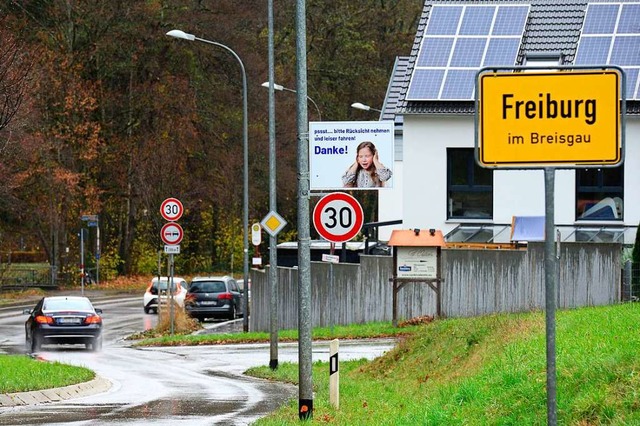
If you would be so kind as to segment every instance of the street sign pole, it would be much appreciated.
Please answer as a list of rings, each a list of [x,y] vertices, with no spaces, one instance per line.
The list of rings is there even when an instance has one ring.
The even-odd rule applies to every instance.
[[[84,296],[85,271],[84,256],[84,228],[80,228],[80,259],[81,281],[81,295]]]
[[[310,239],[309,202],[310,181],[309,162],[307,99],[306,8],[306,0],[297,0],[295,21],[296,29],[296,73],[297,103],[298,173],[298,278],[298,291],[299,379],[299,419],[305,420],[313,418],[312,340],[311,311]]]
[[[96,228],[96,285],[100,284],[99,283],[99,267],[101,254],[100,253],[100,232],[99,221]]]
[[[275,113],[275,103],[274,86],[275,82],[274,49],[274,0],[268,0],[268,69],[269,91],[269,172],[269,207],[271,211],[276,211],[277,205],[276,164]],[[277,369],[278,365],[278,285],[277,276],[278,272],[277,263],[277,234],[269,234],[269,272],[268,276],[270,291],[270,358],[269,365],[272,370]]]
[[[556,369],[556,341],[555,322],[556,300],[556,276],[555,271],[557,264],[554,252],[554,201],[555,169],[551,167],[544,167],[545,181],[545,273],[545,309],[546,331],[546,357],[547,369],[546,373],[547,393],[547,425],[553,426],[557,425]]]
[[[173,288],[174,284],[174,254],[169,254],[170,275],[169,278],[169,292],[170,314],[170,334],[173,335],[174,333],[174,292]]]

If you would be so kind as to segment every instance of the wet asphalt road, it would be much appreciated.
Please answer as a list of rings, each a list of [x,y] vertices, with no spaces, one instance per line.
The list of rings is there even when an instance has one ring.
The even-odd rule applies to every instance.
[[[269,344],[147,348],[132,348],[124,338],[132,333],[153,327],[157,319],[156,315],[143,314],[140,298],[123,298],[116,300],[101,300],[96,297],[93,304],[104,310],[105,335],[103,351],[99,353],[87,352],[82,346],[45,346],[38,355],[44,359],[83,366],[91,369],[112,383],[111,389],[105,393],[57,403],[0,409],[0,425],[134,425],[138,424],[173,425],[243,425],[250,423],[274,410],[292,398],[297,398],[297,387],[251,378],[243,374],[246,369],[255,366],[268,365],[270,355]],[[0,308],[0,353],[25,353],[22,307]],[[362,341],[353,343],[341,342],[341,360],[376,357],[393,346],[393,341]],[[278,352],[280,362],[298,362],[297,344],[280,344]],[[329,360],[328,342],[314,343],[313,360]],[[207,332],[230,331],[242,331],[242,319],[232,323],[207,325],[217,327]]]

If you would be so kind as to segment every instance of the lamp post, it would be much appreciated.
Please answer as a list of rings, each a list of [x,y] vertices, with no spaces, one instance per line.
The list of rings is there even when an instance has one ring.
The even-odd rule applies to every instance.
[[[382,111],[380,110],[361,103],[360,102],[356,102],[350,105],[354,108],[357,109],[367,111],[373,110],[374,111],[382,113]]]
[[[283,86],[275,83],[273,83],[273,87],[275,90],[282,91],[287,91],[293,93],[297,93],[297,91]],[[316,110],[318,117],[318,121],[322,121],[321,113],[319,108],[317,104],[312,98],[307,95],[307,100],[311,102],[314,106]],[[262,83],[262,87],[270,88],[270,82],[269,81]]]
[[[166,33],[168,36],[191,41],[198,41],[219,47],[231,53],[238,62],[240,66],[242,74],[243,92],[243,190],[243,263],[244,299],[243,332],[249,332],[248,321],[248,277],[249,273],[248,246],[248,230],[249,226],[248,213],[248,132],[247,84],[246,73],[244,65],[242,61],[235,51],[223,44],[205,39],[199,38],[194,35],[186,33],[180,30],[172,30]]]

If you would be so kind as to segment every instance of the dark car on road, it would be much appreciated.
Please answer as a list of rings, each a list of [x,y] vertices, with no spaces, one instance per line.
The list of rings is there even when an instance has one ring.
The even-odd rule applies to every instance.
[[[185,299],[185,310],[190,316],[204,322],[206,318],[220,318],[232,320],[242,315],[243,301],[243,295],[237,284],[236,280],[228,276],[222,276],[218,277],[197,277],[193,278],[189,285]]]
[[[86,348],[95,351],[102,350],[102,326],[101,309],[95,309],[87,297],[75,296],[55,296],[42,298],[33,309],[27,309],[22,312],[29,315],[25,325],[26,349],[31,352],[39,351],[43,344],[84,344]]]

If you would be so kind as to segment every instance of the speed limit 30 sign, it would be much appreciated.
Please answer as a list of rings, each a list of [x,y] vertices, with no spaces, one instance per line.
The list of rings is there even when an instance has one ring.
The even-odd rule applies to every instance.
[[[357,200],[352,196],[346,193],[336,192],[324,196],[316,205],[313,212],[313,223],[316,230],[323,238],[331,242],[337,243],[349,241],[359,233],[362,227],[364,220],[363,209]]]
[[[174,198],[166,198],[162,203],[160,208],[160,212],[163,218],[168,221],[177,221],[182,215],[184,211],[183,205],[178,199]]]

